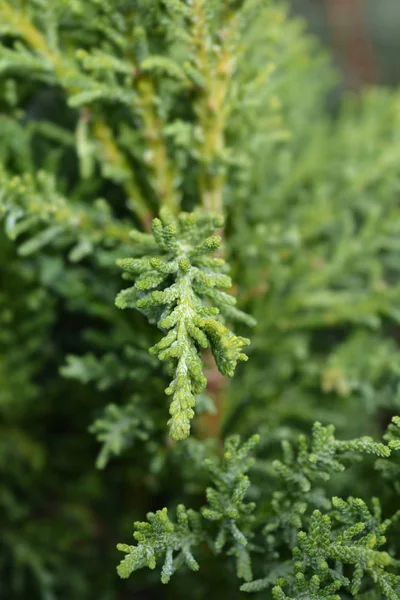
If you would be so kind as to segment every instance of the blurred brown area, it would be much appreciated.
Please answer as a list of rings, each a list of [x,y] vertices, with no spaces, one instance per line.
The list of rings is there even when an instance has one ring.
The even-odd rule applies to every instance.
[[[308,22],[310,30],[318,35],[325,45],[331,45],[336,62],[343,74],[343,83],[346,88],[355,89],[372,84],[397,85],[400,81],[400,0],[291,0],[293,13],[305,17]]]

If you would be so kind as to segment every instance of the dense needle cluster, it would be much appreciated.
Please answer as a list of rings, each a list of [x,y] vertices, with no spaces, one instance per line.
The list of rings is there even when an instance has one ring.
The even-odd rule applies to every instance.
[[[177,219],[167,216],[163,221],[155,219],[152,226],[152,236],[132,234],[133,240],[143,245],[144,258],[119,259],[118,264],[126,273],[126,279],[135,278],[135,285],[120,292],[115,303],[120,308],[135,308],[144,312],[166,335],[150,351],[161,360],[172,361],[174,378],[166,390],[167,394],[172,396],[169,425],[172,439],[179,440],[187,438],[190,431],[190,422],[194,415],[195,396],[204,390],[207,381],[204,375],[200,349],[211,348],[217,367],[222,374],[232,377],[238,361],[248,360],[241,348],[249,343],[249,339],[234,335],[219,317],[253,324],[253,320],[235,307],[236,299],[219,288],[229,289],[232,285],[224,259],[212,256],[221,244],[221,238],[213,233],[224,224],[220,216],[181,213]]]

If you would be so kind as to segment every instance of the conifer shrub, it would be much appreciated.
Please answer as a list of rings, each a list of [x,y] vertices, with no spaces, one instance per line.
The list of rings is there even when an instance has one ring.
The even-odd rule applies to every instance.
[[[399,208],[400,94],[374,88],[356,98],[345,98],[332,116],[329,106],[337,77],[328,58],[279,0],[0,0],[0,275],[0,598],[19,600],[115,600],[155,598],[302,600],[398,600],[400,596],[400,417],[400,356],[398,348],[400,313],[400,212]]]

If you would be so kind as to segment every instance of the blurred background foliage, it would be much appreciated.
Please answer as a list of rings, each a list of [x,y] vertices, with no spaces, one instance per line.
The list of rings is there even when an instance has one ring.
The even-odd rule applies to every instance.
[[[340,67],[343,73],[342,86],[349,88],[360,88],[369,84],[376,84],[396,86],[400,79],[400,64],[398,58],[400,51],[400,3],[396,0],[386,0],[379,2],[372,0],[291,0],[292,13],[306,19],[310,31],[319,36],[323,44],[331,47],[336,64]]]

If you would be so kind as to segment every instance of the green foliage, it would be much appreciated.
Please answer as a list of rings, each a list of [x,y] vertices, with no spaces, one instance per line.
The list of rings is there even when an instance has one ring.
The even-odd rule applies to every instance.
[[[256,434],[240,447],[238,436],[227,438],[222,464],[210,459],[206,462],[207,469],[211,472],[215,487],[210,487],[206,489],[208,505],[202,508],[203,518],[218,523],[218,533],[212,545],[218,553],[227,546],[229,555],[235,555],[237,576],[246,580],[251,580],[252,574],[250,556],[247,549],[248,543],[248,538],[251,534],[251,526],[254,519],[253,515],[255,504],[243,501],[250,484],[250,480],[245,473],[252,466],[253,458],[247,458],[247,454],[259,442],[259,438]]]
[[[145,256],[138,259],[120,259],[117,264],[126,271],[128,278],[136,278],[135,285],[120,292],[115,303],[120,308],[136,308],[143,311],[152,322],[156,322],[160,329],[168,332],[151,350],[160,360],[172,360],[174,377],[165,392],[172,397],[169,425],[172,439],[179,440],[187,438],[190,431],[190,422],[194,415],[195,396],[205,389],[207,381],[202,372],[203,364],[198,350],[210,347],[221,374],[232,376],[238,360],[247,360],[247,356],[242,352],[242,347],[250,343],[248,339],[235,335],[215,316],[219,314],[226,318],[252,323],[252,319],[235,308],[236,299],[217,288],[231,288],[232,282],[226,271],[224,259],[209,256],[221,245],[221,237],[210,235],[224,224],[220,216],[198,215],[181,213],[177,220],[169,216],[164,218],[164,223],[158,219],[153,220],[153,236],[140,233],[131,235],[138,242]]]
[[[303,531],[298,534],[298,545],[294,548],[293,555],[295,562],[292,584],[292,592],[295,598],[336,599],[341,597],[333,594],[343,586],[350,588],[352,594],[356,595],[360,589],[364,575],[368,574],[388,599],[395,600],[399,595],[400,577],[384,570],[393,564],[393,560],[387,552],[378,550],[379,546],[385,543],[386,539],[383,534],[390,525],[390,520],[380,523],[380,506],[375,500],[374,515],[370,513],[363,500],[351,498],[346,502],[338,498],[333,498],[333,506],[336,510],[334,517],[339,526],[335,531],[330,517],[317,510],[312,514],[308,533]],[[337,572],[339,564],[352,566],[352,573],[350,579]],[[273,597],[279,600],[287,598],[280,584],[273,589]],[[311,571],[315,573],[308,581],[306,574]],[[332,569],[329,565],[335,563],[336,569]]]
[[[156,556],[166,553],[165,560],[161,574],[161,582],[167,583],[179,564],[183,563],[196,572],[199,567],[191,552],[191,546],[199,544],[200,538],[199,534],[198,517],[194,511],[186,511],[184,505],[178,505],[177,510],[177,523],[173,524],[169,519],[167,509],[165,508],[154,513],[147,513],[148,522],[136,522],[134,536],[138,543],[136,547],[123,544],[118,544],[118,550],[128,553],[118,567],[118,572],[121,577],[126,578],[135,570],[144,566],[154,569],[156,565]],[[174,560],[173,552],[179,552]]]
[[[389,425],[385,438],[392,453],[389,459],[378,460],[376,463],[376,467],[382,474],[382,475],[386,480],[395,490],[397,494],[400,489],[399,483],[400,469],[400,462],[398,454],[398,450],[400,449],[400,421],[399,417],[393,417],[392,421]]]
[[[388,430],[385,436],[385,439],[388,443],[389,448],[393,450],[400,450],[400,417],[393,417],[391,424],[388,426]]]
[[[279,0],[135,0],[0,0],[0,217],[4,227],[0,247],[0,598],[23,600],[121,600],[125,598],[241,598],[246,591],[273,600],[396,600],[400,597],[399,452],[400,361],[399,352],[399,92],[379,89],[334,101],[336,76],[328,58]],[[118,546],[125,556],[115,575],[115,543],[128,536],[134,519],[134,544]],[[170,398],[170,437],[166,433],[164,389]],[[120,270],[129,286],[121,291]]]
[[[97,459],[96,466],[102,470],[108,463],[110,456],[118,456],[133,443],[133,439],[136,438],[141,441],[146,441],[149,437],[149,431],[151,428],[151,424],[144,414],[142,416],[134,402],[126,406],[122,407],[112,404],[106,407],[103,418],[98,419],[92,424],[90,431],[96,435],[98,441],[102,443],[102,448]]]
[[[340,586],[340,580],[330,584],[325,587],[321,587],[321,583],[318,575],[314,575],[310,581],[306,581],[303,574],[300,569],[296,575],[296,581],[293,587],[293,595],[289,596],[285,593],[280,585],[276,586],[272,591],[274,600],[292,600],[297,599],[324,600],[340,600],[340,596],[335,593]]]
[[[270,542],[280,541],[282,535],[285,540],[292,543],[307,517],[307,511],[313,506],[327,508],[329,503],[320,486],[336,474],[344,471],[349,461],[355,460],[357,453],[371,453],[381,457],[387,457],[390,453],[389,448],[383,444],[375,442],[370,438],[355,439],[347,442],[334,439],[334,426],[323,427],[319,422],[314,424],[312,438],[310,444],[304,435],[299,436],[297,452],[287,440],[282,443],[283,453],[283,460],[275,460],[272,464],[272,474],[276,482],[270,505],[271,514],[265,529]]]
[[[132,572],[145,566],[155,569],[157,557],[165,554],[165,560],[161,573],[161,583],[168,583],[171,576],[181,565],[186,564],[191,570],[198,570],[199,566],[192,554],[191,548],[207,542],[214,553],[220,553],[223,549],[229,555],[234,555],[236,559],[237,576],[246,580],[252,579],[250,556],[246,548],[248,541],[241,528],[248,528],[253,519],[251,515],[255,507],[254,503],[245,503],[244,498],[251,482],[245,474],[254,461],[247,456],[258,442],[258,436],[254,436],[241,446],[237,437],[232,437],[226,441],[223,459],[207,459],[205,465],[210,474],[214,486],[206,488],[207,505],[203,506],[200,512],[185,509],[183,505],[177,506],[177,522],[173,523],[169,518],[167,508],[147,515],[148,522],[138,522],[134,524],[134,537],[138,543],[134,546],[119,544],[117,548],[127,554],[118,567],[118,573],[123,578],[127,578]],[[210,521],[219,524],[216,533]]]
[[[335,496],[330,503],[326,496],[326,490],[316,487],[320,481],[325,482],[333,475],[344,470],[346,461],[351,464],[349,453],[371,453],[387,457],[391,454],[389,447],[366,438],[345,441],[335,440],[332,427],[323,428],[316,422],[309,450],[306,439],[301,436],[296,460],[292,451],[284,444],[284,462],[273,461],[274,472],[287,487],[287,493],[277,490],[275,485],[263,489],[265,507],[243,501],[251,483],[245,472],[256,463],[246,456],[260,440],[257,435],[241,446],[236,435],[227,440],[222,458],[206,459],[205,466],[213,481],[213,486],[206,489],[207,503],[200,511],[187,511],[181,504],[177,509],[177,524],[171,523],[166,509],[148,515],[149,523],[136,523],[134,536],[138,543],[135,547],[119,544],[118,548],[128,554],[117,570],[124,579],[135,570],[147,566],[154,570],[158,556],[166,554],[161,576],[162,583],[169,581],[170,575],[183,563],[196,570],[200,567],[189,549],[208,542],[213,552],[236,556],[237,576],[250,582],[242,585],[242,590],[250,592],[259,591],[276,584],[273,590],[273,598],[337,598],[334,593],[344,586],[356,596],[367,575],[392,600],[399,592],[400,576],[387,571],[397,563],[387,551],[378,549],[387,542],[385,532],[395,523],[397,516],[382,521],[380,504],[376,498],[372,500],[372,512],[362,499],[350,497],[347,502]],[[284,553],[282,542],[293,552],[293,559],[283,564],[286,579],[279,578],[279,569],[276,565],[266,578],[252,581],[252,570],[249,549],[257,552],[257,545],[249,544],[249,538],[266,536],[268,557],[275,559]],[[352,574],[343,576],[344,565],[352,566]],[[293,596],[286,596],[282,588],[287,584]],[[327,512],[312,508],[318,502]],[[214,521],[218,527],[216,533],[210,526]],[[262,529],[262,523],[267,517],[268,525]],[[294,535],[287,535],[288,525]],[[180,552],[174,561],[173,552]],[[275,517],[267,516],[270,510]]]

